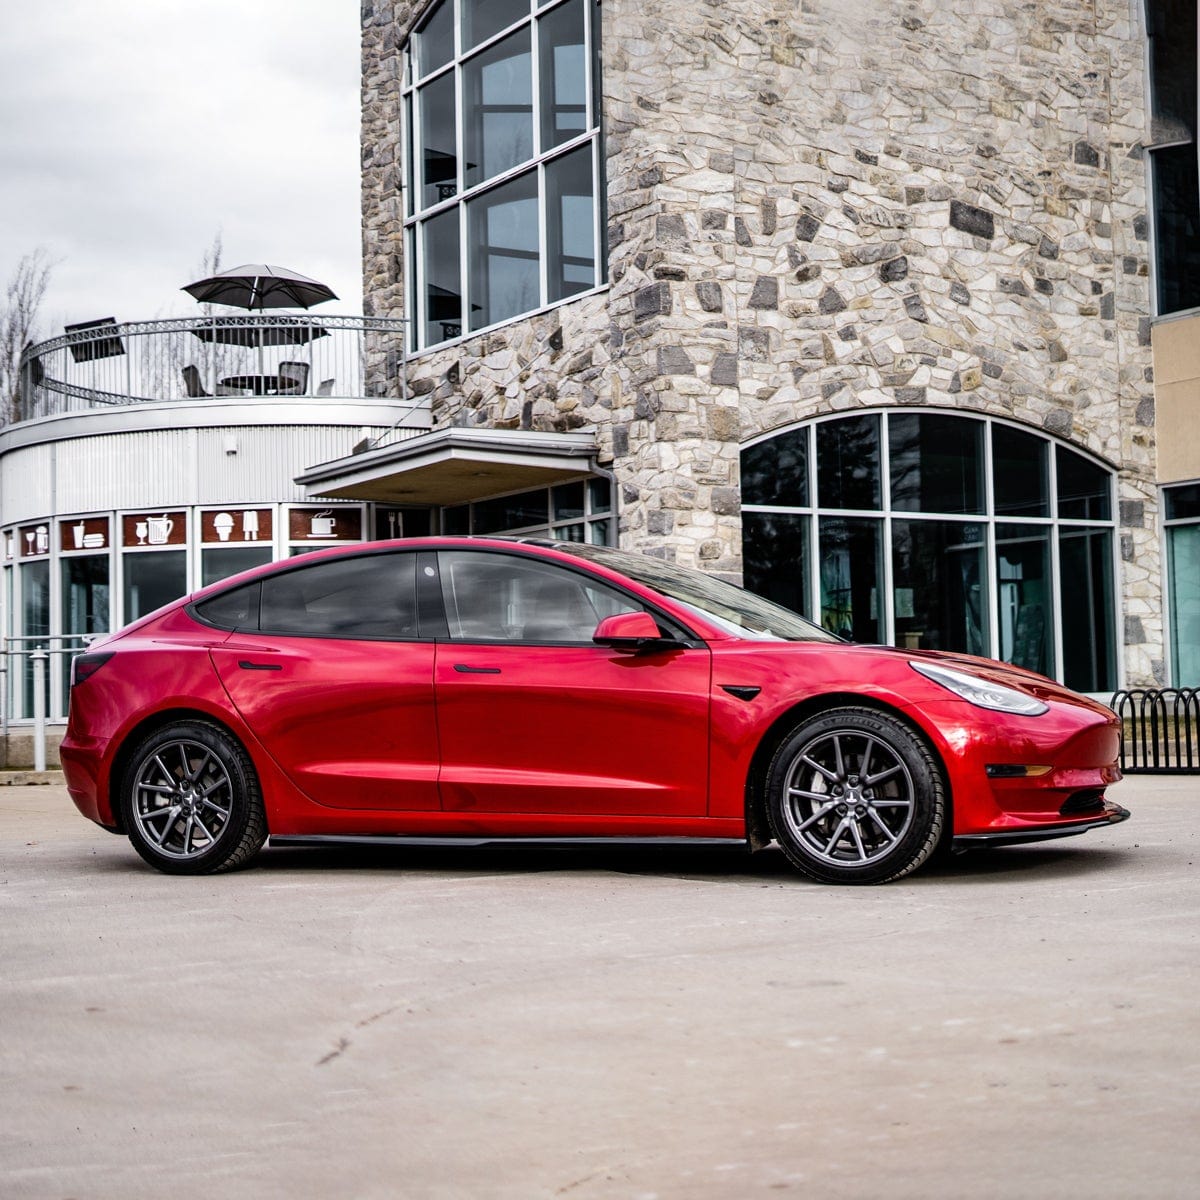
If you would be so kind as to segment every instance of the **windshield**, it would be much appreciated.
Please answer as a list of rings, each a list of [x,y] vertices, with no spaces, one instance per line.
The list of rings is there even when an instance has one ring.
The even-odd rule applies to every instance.
[[[837,642],[842,640],[794,612],[736,586],[700,572],[670,564],[654,558],[604,547],[555,541],[545,544],[622,573],[695,611],[699,616],[735,636],[760,640]]]

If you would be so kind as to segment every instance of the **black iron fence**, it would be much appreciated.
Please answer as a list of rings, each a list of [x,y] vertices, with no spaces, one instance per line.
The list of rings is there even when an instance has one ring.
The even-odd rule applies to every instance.
[[[1200,774],[1200,689],[1186,688],[1134,689],[1116,692],[1109,703],[1122,721],[1121,769],[1125,773],[1155,773]]]

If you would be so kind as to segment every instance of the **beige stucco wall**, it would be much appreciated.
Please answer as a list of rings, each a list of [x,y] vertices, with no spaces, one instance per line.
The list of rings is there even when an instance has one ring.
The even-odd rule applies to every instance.
[[[1200,480],[1200,313],[1192,313],[1181,317],[1160,320],[1153,326],[1152,337],[1158,443],[1158,482],[1165,484]]]

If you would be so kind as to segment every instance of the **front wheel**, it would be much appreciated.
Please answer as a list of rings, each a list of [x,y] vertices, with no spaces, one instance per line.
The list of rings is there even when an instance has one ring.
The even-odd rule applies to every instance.
[[[163,872],[175,874],[201,874],[232,869],[245,863],[261,848],[268,832],[258,779],[246,750],[219,726],[200,721],[177,722],[151,734],[135,748],[121,784],[120,803],[131,844],[146,861]]]
[[[803,873],[824,883],[873,884],[900,878],[923,864],[939,843],[946,816],[946,789],[940,765],[930,748],[898,718],[870,708],[846,707],[828,711],[801,723],[782,743],[771,762],[766,779],[766,807],[772,831],[790,862]]]

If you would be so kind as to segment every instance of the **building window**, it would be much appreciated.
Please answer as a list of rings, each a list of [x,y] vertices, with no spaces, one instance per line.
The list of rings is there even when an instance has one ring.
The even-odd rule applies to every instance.
[[[781,602],[854,641],[979,654],[1019,664],[1091,693],[1112,692],[1117,682],[1114,592],[1113,472],[1064,444],[997,420],[906,409],[821,419],[746,446],[741,461],[745,581],[752,591]]]
[[[494,535],[519,533],[533,536],[542,535],[558,540],[610,546],[614,530],[611,486],[608,478],[592,477],[562,484],[486,499],[442,509],[441,522],[442,533],[448,535]]]
[[[1200,307],[1200,175],[1198,171],[1197,108],[1197,0],[1145,0],[1149,50],[1151,127],[1149,151],[1151,167],[1155,242],[1155,268],[1158,312],[1162,314]]]
[[[413,349],[423,349],[564,301],[603,283],[597,89],[597,24],[593,0],[438,0],[410,39],[404,57],[405,236]]]
[[[1167,554],[1168,606],[1170,627],[1171,679],[1176,686],[1200,687],[1200,483],[1164,488],[1164,518]]]

